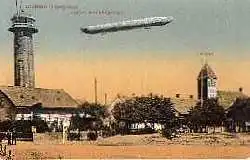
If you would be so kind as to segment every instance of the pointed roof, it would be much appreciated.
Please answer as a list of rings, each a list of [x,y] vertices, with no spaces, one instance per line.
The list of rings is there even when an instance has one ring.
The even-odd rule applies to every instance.
[[[206,63],[205,63],[201,69],[200,73],[199,71],[198,79],[205,78],[212,78],[217,79],[217,77],[215,73],[210,66]]]

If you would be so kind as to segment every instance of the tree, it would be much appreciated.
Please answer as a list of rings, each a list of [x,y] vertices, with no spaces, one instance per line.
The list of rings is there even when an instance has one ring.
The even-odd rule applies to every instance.
[[[223,107],[219,105],[218,100],[216,99],[213,99],[206,101],[204,106],[206,110],[205,112],[207,119],[206,118],[207,122],[208,127],[209,126],[213,126],[215,128],[217,126],[222,126],[225,119],[225,111]]]
[[[169,98],[159,96],[150,94],[149,96],[143,96],[139,97],[137,96],[130,98],[126,99],[122,102],[115,104],[114,108],[112,110],[112,114],[117,121],[120,122],[125,122],[125,126],[128,130],[129,125],[132,123],[143,123],[147,126],[148,123],[152,123],[169,124],[169,122],[176,118],[175,115],[175,111],[173,103],[171,102]]]
[[[107,109],[107,106],[93,103],[86,102],[80,105],[79,104],[79,108],[85,115],[84,117],[80,117],[79,113],[72,117],[71,121],[71,125],[70,128],[75,129],[77,128],[83,130],[89,129],[93,130],[97,130],[102,128],[103,126],[103,119],[109,116]]]
[[[83,120],[78,114],[76,115],[71,117],[71,122],[69,128],[72,129],[82,129],[84,124]]]
[[[208,99],[203,102],[203,105],[199,102],[190,110],[188,118],[189,123],[191,128],[196,132],[203,132],[204,127],[206,130],[207,126],[214,127],[214,130],[216,126],[221,126],[223,122],[225,119],[225,112],[223,107],[219,105],[218,100],[216,99]]]
[[[99,104],[86,102],[84,103],[80,105],[79,104],[79,108],[81,108],[84,113],[96,118],[101,119],[103,119],[108,116],[107,108],[108,107],[104,105],[97,103]]]
[[[111,112],[114,118],[115,118],[117,123],[113,126],[116,126],[117,132],[121,132],[123,134],[128,133],[128,130],[130,123],[139,121],[136,119],[139,117],[135,117],[135,111],[134,100],[132,99],[127,99],[123,102],[116,103]]]
[[[238,131],[247,131],[246,122],[250,121],[250,98],[237,98],[236,100],[231,107],[228,108],[227,117],[228,121],[227,128],[231,131],[236,131],[236,126],[239,126]]]

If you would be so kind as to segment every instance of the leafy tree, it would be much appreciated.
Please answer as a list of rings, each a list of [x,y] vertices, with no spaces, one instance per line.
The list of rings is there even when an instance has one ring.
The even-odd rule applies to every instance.
[[[86,102],[80,105],[79,104],[79,109],[86,115],[82,117],[81,118],[79,114],[77,114],[71,118],[71,123],[70,127],[71,129],[88,130],[86,129],[96,130],[101,129],[103,126],[103,119],[107,117],[109,115],[107,109],[108,108],[104,105],[92,103]]]
[[[237,131],[245,131],[247,130],[245,122],[250,121],[250,98],[237,98],[236,100],[230,108],[228,108],[227,119],[228,117],[229,122],[228,126],[227,126],[230,131],[236,131],[236,125],[240,128],[238,128],[239,130]]]
[[[143,96],[139,97],[137,96],[130,98],[126,99],[122,102],[115,104],[115,105],[112,111],[112,114],[117,121],[120,122],[125,122],[125,128],[128,129],[129,124],[134,123],[145,123],[146,126],[148,122],[149,123],[153,123],[168,124],[168,122],[176,118],[175,115],[175,111],[173,103],[171,102],[169,98],[159,96],[150,94],[149,96]]]
[[[194,129],[195,132],[202,132],[202,130],[207,128],[207,126],[211,126],[215,128],[217,126],[221,126],[223,122],[225,119],[225,112],[223,107],[219,105],[218,100],[216,99],[207,99],[202,104],[199,102],[190,110],[188,118],[189,123],[191,128]]]
[[[71,122],[69,128],[72,129],[78,129],[76,128],[81,129],[82,129],[84,124],[83,120],[78,114],[76,115],[71,118]]]
[[[98,104],[86,102],[82,104],[78,107],[81,108],[84,113],[96,118],[101,119],[102,119],[108,116],[107,107],[108,106],[103,105],[98,103]]]
[[[223,122],[225,119],[225,111],[223,107],[219,105],[218,100],[216,99],[212,99],[207,101],[206,102],[204,106],[206,110],[205,115],[206,113],[207,120],[206,118],[207,122],[208,127],[209,126],[213,126],[213,127],[217,126],[221,126]]]

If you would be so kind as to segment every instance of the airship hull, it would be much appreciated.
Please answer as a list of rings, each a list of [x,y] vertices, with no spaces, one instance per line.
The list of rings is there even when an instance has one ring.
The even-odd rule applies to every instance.
[[[81,31],[87,34],[93,34],[109,32],[115,32],[125,30],[129,30],[139,28],[147,28],[153,26],[162,26],[172,22],[173,18],[171,17],[153,17],[151,18],[147,18],[136,20],[129,21],[125,21],[114,23],[110,23],[102,25],[90,26],[85,28],[81,28]]]

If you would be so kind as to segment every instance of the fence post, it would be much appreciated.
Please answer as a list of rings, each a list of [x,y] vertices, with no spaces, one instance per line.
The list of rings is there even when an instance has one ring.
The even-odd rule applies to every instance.
[[[6,154],[6,146],[5,144],[4,149],[3,155],[5,156]]]
[[[7,159],[10,159],[11,160],[11,156],[12,156],[11,150],[10,149],[7,157]]]

